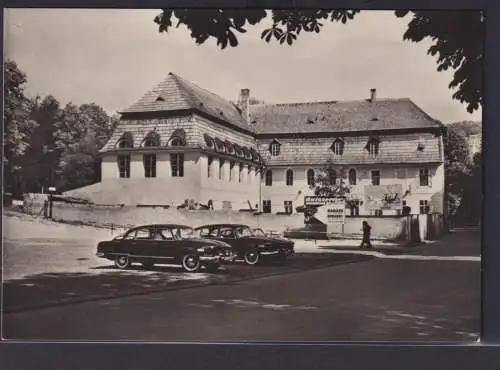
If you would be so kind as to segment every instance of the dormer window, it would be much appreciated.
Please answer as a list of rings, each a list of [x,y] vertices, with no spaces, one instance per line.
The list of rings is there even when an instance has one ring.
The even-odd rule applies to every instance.
[[[212,149],[216,148],[215,147],[214,139],[210,136],[208,134],[204,134],[204,139],[206,144],[208,148]]]
[[[424,143],[422,139],[420,139],[417,145],[417,149],[418,151],[422,151],[426,148],[425,147]]]
[[[143,147],[156,147],[160,146],[160,140],[159,135],[155,132],[151,132],[147,134],[143,142]]]
[[[375,156],[379,154],[379,149],[380,143],[378,139],[376,138],[370,138],[367,143],[366,147],[365,147],[368,152],[370,156]]]
[[[233,154],[235,153],[235,149],[233,144],[230,141],[226,140],[224,144],[225,144],[226,150],[227,153],[229,154]]]
[[[125,132],[119,140],[118,145],[119,148],[133,148],[133,138],[131,133],[129,132]]]
[[[344,143],[343,139],[339,138],[335,139],[330,149],[331,149],[333,153],[337,156],[341,156],[343,155],[344,147]]]
[[[176,129],[173,133],[169,140],[169,145],[172,146],[185,146],[186,144],[186,135],[184,130],[182,129]]]
[[[278,156],[280,153],[280,148],[281,144],[276,140],[273,140],[270,145],[269,148],[269,150],[272,156]]]
[[[160,96],[156,98],[156,102],[160,102],[161,101],[162,102],[166,100],[161,96]]]

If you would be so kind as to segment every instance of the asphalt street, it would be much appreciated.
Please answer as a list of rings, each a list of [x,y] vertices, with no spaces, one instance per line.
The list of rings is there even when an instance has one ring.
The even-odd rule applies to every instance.
[[[114,299],[104,300],[3,315],[3,333],[5,339],[85,340],[215,341],[242,340],[298,341],[313,340],[476,340],[480,324],[480,274],[479,263],[466,261],[375,260],[269,277],[227,285],[219,285]]]
[[[350,247],[312,245],[303,247],[302,253],[287,267],[270,266],[250,268],[233,266],[217,275],[180,273],[177,268],[159,268],[152,271],[137,270],[121,271],[110,268],[110,263],[95,258],[96,241],[111,237],[109,231],[8,217],[4,217],[4,308],[27,304],[32,306],[30,310],[3,312],[2,332],[5,339],[42,340],[65,340],[238,341],[267,340],[271,341],[390,340],[425,340],[472,341],[478,337],[480,324],[480,232],[476,230],[457,230],[439,241],[412,248],[363,251]],[[33,303],[50,302],[50,306],[34,308]],[[200,285],[197,280],[216,284]],[[120,293],[112,299],[108,293]],[[181,291],[175,286],[185,286]]]

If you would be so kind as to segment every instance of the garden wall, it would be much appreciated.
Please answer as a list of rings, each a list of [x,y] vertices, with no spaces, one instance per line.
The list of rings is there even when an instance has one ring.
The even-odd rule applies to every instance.
[[[288,228],[300,227],[304,225],[304,218],[302,214],[286,215],[265,214],[257,215],[247,212],[212,210],[188,210],[166,209],[162,207],[110,206],[83,205],[59,203],[54,203],[53,210],[53,220],[78,221],[87,223],[106,224],[113,224],[119,226],[138,225],[156,223],[172,223],[183,224],[195,227],[211,223],[239,223],[262,228],[269,231],[281,232]]]

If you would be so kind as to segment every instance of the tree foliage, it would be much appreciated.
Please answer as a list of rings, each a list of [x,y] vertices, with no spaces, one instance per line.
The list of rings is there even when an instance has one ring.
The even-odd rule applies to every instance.
[[[7,187],[6,191],[12,191],[15,186],[17,175],[16,173],[20,170],[20,160],[30,146],[30,140],[33,130],[37,127],[37,123],[31,119],[30,114],[32,107],[32,102],[25,95],[24,91],[27,80],[25,74],[20,70],[15,62],[7,59],[4,63],[4,107],[3,118],[4,126],[3,139],[4,173],[6,177],[6,184],[11,185]]]
[[[397,17],[411,16],[408,27],[403,36],[404,40],[419,42],[425,39],[430,39],[432,43],[427,53],[437,58],[438,71],[454,70],[454,75],[448,87],[454,91],[452,97],[464,104],[470,113],[483,106],[483,45],[485,17],[483,11],[395,11]],[[158,26],[159,32],[167,32],[173,27],[184,25],[190,30],[192,39],[198,44],[202,44],[212,37],[220,48],[235,47],[239,45],[238,35],[246,32],[248,28],[254,26],[268,18],[272,19],[272,25],[262,31],[261,38],[266,42],[274,42],[291,45],[296,41],[301,33],[319,33],[326,22],[339,22],[346,24],[358,14],[360,10],[339,9],[335,10],[291,9],[274,10],[270,11],[250,9],[213,9],[209,10],[191,9],[164,9],[153,20]]]
[[[479,200],[480,200],[482,176],[481,169],[482,162],[480,153],[471,160],[469,148],[467,140],[467,132],[474,132],[477,123],[471,123],[471,128],[464,123],[448,125],[446,134],[444,138],[445,168],[445,178],[446,184],[445,188],[450,214],[456,220],[462,223],[476,222],[480,214],[480,208],[478,209]]]
[[[62,107],[59,101],[53,96],[28,98],[24,94],[24,84],[28,81],[26,76],[13,61],[6,61],[4,65],[5,69],[5,80],[4,91],[5,101],[4,120],[5,124],[4,137],[4,156],[7,160],[5,181],[6,189],[19,196],[24,192],[40,192],[43,188],[46,192],[48,186],[55,186],[62,191],[90,184],[100,180],[100,163],[98,152],[110,137],[119,120],[118,116],[109,117],[102,107],[94,103],[79,105],[69,103]]]

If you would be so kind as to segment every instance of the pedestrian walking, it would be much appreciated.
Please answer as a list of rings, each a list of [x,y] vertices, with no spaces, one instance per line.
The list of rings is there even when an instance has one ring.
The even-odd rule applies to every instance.
[[[373,247],[372,246],[370,239],[371,231],[371,226],[366,222],[368,221],[363,221],[362,224],[362,228],[363,236],[362,241],[360,247],[361,249],[366,248],[368,249]]]

